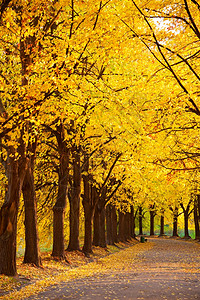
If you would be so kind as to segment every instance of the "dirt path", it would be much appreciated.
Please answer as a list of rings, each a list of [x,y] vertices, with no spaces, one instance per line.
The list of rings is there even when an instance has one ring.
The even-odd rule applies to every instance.
[[[46,291],[28,299],[75,299],[94,300],[110,299],[114,300],[129,299],[167,299],[171,300],[175,299],[186,300],[200,299],[200,246],[194,243],[181,240],[154,238],[156,239],[148,239],[148,243],[153,243],[153,246],[148,250],[140,252],[132,261],[129,259],[127,268],[124,260],[121,268],[110,268],[109,272],[103,272],[103,265],[101,266],[102,272],[95,275],[65,283],[60,284],[57,286],[50,288]],[[115,262],[115,253],[113,256],[113,265]],[[130,251],[134,252],[134,245]],[[124,259],[127,259],[125,254]]]

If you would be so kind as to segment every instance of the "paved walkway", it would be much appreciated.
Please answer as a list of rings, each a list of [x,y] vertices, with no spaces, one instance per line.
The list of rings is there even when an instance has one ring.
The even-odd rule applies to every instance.
[[[114,300],[131,299],[150,299],[154,300],[166,299],[171,300],[175,299],[186,300],[200,299],[200,246],[192,242],[181,240],[176,240],[169,238],[152,238],[146,243],[153,242],[153,246],[150,250],[139,253],[133,261],[131,266],[127,269],[123,267],[121,270],[110,270],[109,273],[104,273],[66,283],[63,283],[58,286],[50,288],[45,292],[39,294],[34,298],[28,299],[68,299],[73,300],[77,299],[90,300],[97,300],[110,299]],[[134,250],[134,245],[132,249]]]

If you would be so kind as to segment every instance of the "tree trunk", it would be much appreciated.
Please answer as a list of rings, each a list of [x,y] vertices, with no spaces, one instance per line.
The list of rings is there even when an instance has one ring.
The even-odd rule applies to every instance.
[[[164,230],[164,214],[162,214],[160,218],[160,236],[164,236],[165,235]]]
[[[186,210],[184,213],[184,235],[185,233],[184,237],[186,238],[190,238],[189,233],[188,223],[189,219],[188,211]]]
[[[107,244],[106,243],[106,237],[105,222],[105,218],[106,216],[105,211],[105,207],[103,207],[102,209],[101,207],[100,214],[100,233],[99,238],[100,236],[99,242],[99,246],[103,248],[106,248]]]
[[[8,179],[8,190],[7,190],[4,203],[0,211],[0,273],[9,276],[13,276],[17,275],[16,262],[16,244],[17,224],[17,220],[18,208],[22,187],[23,182],[26,170],[26,160],[21,156],[20,160],[15,160],[14,155],[15,152],[12,148],[8,155],[8,161],[6,171]],[[10,155],[13,155],[11,158]]]
[[[194,213],[193,211],[194,215],[195,231],[195,240],[200,240],[200,234],[199,219],[198,204],[197,199],[195,199],[194,204]]]
[[[143,209],[140,205],[139,207],[139,235],[143,235],[143,228],[142,224],[143,214]]]
[[[60,159],[59,173],[58,184],[58,188],[57,199],[53,209],[53,247],[52,256],[61,259],[65,259],[64,244],[64,219],[66,204],[67,194],[67,190],[69,179],[69,150],[66,145],[65,141],[64,132],[64,125],[61,123],[57,128],[56,136],[58,143],[58,148],[60,156],[59,161]]]
[[[185,233],[185,237],[187,238],[191,236],[189,236],[189,232],[188,223],[189,217],[187,213],[185,213],[184,216],[184,227],[185,227],[184,229]]]
[[[150,236],[154,236],[154,218],[155,214],[154,216],[154,211],[150,211]]]
[[[8,147],[8,156],[6,166],[6,175],[8,179],[8,189],[6,194],[4,203],[0,211],[0,274],[4,274],[10,276],[14,276],[17,274],[16,265],[16,245],[17,223],[17,219],[19,202],[22,190],[22,187],[26,171],[27,163],[29,159],[26,156],[27,149],[22,137],[27,129],[25,125],[21,131],[20,137],[18,141],[19,146],[16,152],[12,145]],[[19,48],[21,64],[22,86],[27,85],[28,83],[28,75],[29,71],[28,68],[32,62],[31,56],[27,53],[33,53],[34,44],[35,40],[33,36],[30,39],[30,36],[26,37],[26,38],[22,36],[20,40],[20,48]],[[15,157],[19,156],[20,158],[16,160]],[[22,121],[22,114],[20,118]]]
[[[105,207],[101,207],[100,204],[97,203],[97,205],[95,209],[94,220],[94,226],[93,241],[93,245],[98,246],[105,248],[106,246],[106,242],[105,225]]]
[[[73,174],[72,191],[70,197],[69,195],[70,209],[70,229],[69,244],[67,250],[69,251],[76,250],[80,250],[79,241],[79,227],[80,207],[80,203],[81,183],[81,178],[80,157],[80,153],[79,149],[75,148],[72,153],[73,163]]]
[[[112,205],[108,204],[106,207],[106,228],[107,244],[109,245],[113,245],[114,243],[113,233],[112,218]]]
[[[98,207],[96,206],[94,215],[93,226],[93,245],[95,246],[99,246],[100,234],[100,211]]]
[[[118,242],[117,235],[117,216],[115,207],[110,204],[106,206],[106,220],[107,242],[108,245],[113,245]]]
[[[88,176],[83,176],[84,186],[83,204],[85,221],[85,226],[84,243],[82,251],[86,254],[92,253],[92,228],[94,215],[95,211],[95,207],[97,202],[98,196],[96,190],[96,188],[90,184]]]
[[[98,195],[96,189],[96,187],[92,185],[92,176],[88,174],[89,168],[89,156],[85,154],[84,159],[84,166],[83,171],[88,175],[82,175],[83,179],[84,187],[83,199],[82,201],[83,205],[85,222],[84,227],[85,225],[84,243],[82,251],[86,254],[88,254],[92,253],[92,224],[94,216],[95,208],[98,201]]]
[[[154,236],[154,219],[156,214],[155,211],[155,204],[151,205],[150,206],[150,236]]]
[[[174,211],[173,212],[173,235],[171,236],[175,237],[178,237],[178,207],[175,207]]]
[[[129,212],[126,212],[124,216],[125,222],[124,230],[124,234],[125,240],[129,240],[131,237],[131,218],[130,218],[131,216]]]
[[[112,229],[113,235],[113,242],[116,243],[118,242],[118,238],[117,229],[118,226],[117,215],[115,206],[112,206],[111,213],[112,225],[113,231]]]
[[[119,228],[118,237],[119,241],[123,242],[124,241],[125,241],[124,227],[125,225],[125,216],[123,212],[119,211]]]
[[[135,207],[131,206],[131,237],[134,238],[136,237],[135,230],[135,219],[136,215],[135,214],[134,208]]]
[[[198,217],[200,223],[200,196],[198,193],[197,197],[197,201],[198,213]]]
[[[92,253],[92,224],[93,216],[94,212],[90,210],[90,206],[86,207],[88,205],[85,205],[84,212],[85,218],[85,222],[84,224],[85,228],[84,243],[82,251],[86,254]]]
[[[29,164],[25,176],[22,189],[25,211],[25,248],[24,263],[29,263],[33,264],[37,266],[41,266],[41,260],[38,242],[39,238],[38,239],[37,218],[36,197],[35,193],[34,182],[33,169],[33,165]]]
[[[186,210],[185,208],[183,204],[184,203],[180,203],[180,205],[183,211],[184,215],[184,238],[190,238],[189,233],[188,224],[189,220],[189,216],[191,212],[190,211],[190,207],[192,200],[192,198],[187,205]]]

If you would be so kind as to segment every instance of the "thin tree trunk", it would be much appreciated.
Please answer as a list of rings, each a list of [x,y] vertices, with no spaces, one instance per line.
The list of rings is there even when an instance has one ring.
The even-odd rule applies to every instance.
[[[100,240],[100,209],[97,203],[97,205],[95,209],[93,224],[93,245],[95,246],[99,246]]]
[[[184,203],[180,203],[180,205],[183,211],[184,215],[184,238],[190,238],[189,234],[189,230],[188,225],[190,212],[188,211],[190,211],[190,207],[192,200],[192,198],[187,205],[186,210],[185,208],[183,204]]]
[[[199,222],[198,207],[197,199],[195,199],[194,204],[194,213],[193,211],[194,215],[195,231],[195,240],[200,240],[200,231]]]
[[[111,204],[108,204],[106,207],[106,228],[107,244],[109,245],[113,245],[114,243],[113,234],[112,217],[112,208]]]
[[[175,207],[174,211],[173,212],[173,232],[172,236],[174,237],[178,237],[178,207]]]
[[[8,161],[6,171],[8,179],[8,190],[7,190],[4,203],[0,211],[0,273],[9,276],[13,276],[17,275],[16,262],[16,246],[17,224],[17,220],[18,208],[22,187],[23,182],[26,170],[26,160],[23,156],[23,149],[22,152],[22,157],[18,160],[14,160],[14,155],[15,151],[10,147],[11,150],[8,154]],[[13,155],[12,157],[9,155]]]
[[[52,256],[61,259],[65,259],[65,254],[64,249],[65,251],[64,240],[64,219],[66,204],[67,195],[67,191],[69,179],[69,150],[66,145],[65,141],[64,130],[64,125],[61,123],[57,128],[56,136],[58,143],[58,148],[60,156],[59,160],[60,160],[59,172],[58,187],[57,199],[53,209],[53,247]]]
[[[188,212],[185,212],[184,215],[184,233],[185,233],[184,237],[186,238],[190,238],[189,233],[188,223],[189,219]]]
[[[113,242],[116,243],[118,242],[118,238],[117,229],[118,226],[117,215],[115,206],[112,206],[111,213],[113,232]]]
[[[83,179],[84,187],[83,199],[82,201],[83,205],[85,222],[84,227],[85,225],[84,243],[82,251],[87,255],[88,254],[92,253],[92,227],[95,209],[96,205],[98,201],[98,195],[96,189],[96,187],[92,185],[92,176],[88,174],[89,168],[89,156],[85,154],[84,157],[84,165],[83,167],[84,175],[82,175]]]
[[[154,219],[156,214],[155,211],[155,204],[154,204],[150,206],[150,236],[154,236]]]
[[[83,204],[85,221],[85,226],[84,243],[82,251],[86,254],[88,254],[92,253],[92,237],[93,239],[92,232],[92,228],[95,210],[95,203],[97,203],[98,196],[96,190],[96,188],[90,184],[88,176],[83,176],[84,186]]]
[[[154,211],[150,211],[150,236],[154,236],[154,218],[155,214],[154,216]]]
[[[143,235],[143,228],[142,224],[143,214],[143,209],[140,205],[139,207],[139,235]]]
[[[135,230],[135,219],[136,215],[134,215],[138,212],[135,213],[134,208],[135,207],[131,206],[131,237],[134,238],[136,237]]]
[[[101,208],[100,213],[100,229],[99,242],[99,246],[103,248],[106,248],[107,244],[106,243],[106,237],[105,222],[106,224],[105,219],[106,216],[105,211],[105,206]]]
[[[124,218],[125,220],[124,233],[125,240],[129,240],[131,237],[131,218],[130,218],[131,216],[129,212],[126,212]]]
[[[119,211],[119,228],[118,237],[119,241],[123,242],[124,241],[125,241],[124,227],[125,225],[125,216],[123,212]]]
[[[41,266],[41,260],[38,242],[39,238],[38,239],[37,218],[36,198],[34,184],[33,168],[33,164],[31,167],[30,163],[29,163],[24,180],[22,189],[25,211],[25,248],[24,263],[29,263],[33,264],[37,266]]]
[[[69,244],[67,250],[69,251],[76,250],[80,250],[79,241],[79,226],[80,208],[80,204],[81,184],[81,178],[80,157],[80,150],[75,148],[72,153],[73,163],[73,175],[72,190],[71,194],[69,198],[70,206],[70,229]]]
[[[160,236],[164,236],[165,235],[164,230],[164,212],[160,217]]]

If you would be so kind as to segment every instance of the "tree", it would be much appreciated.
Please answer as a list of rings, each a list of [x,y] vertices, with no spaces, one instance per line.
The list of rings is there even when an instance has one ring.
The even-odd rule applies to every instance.
[[[188,225],[189,217],[192,212],[193,212],[193,207],[191,210],[190,207],[193,201],[192,196],[191,198],[188,202],[186,206],[187,207],[185,207],[183,202],[180,202],[180,205],[183,211],[184,217],[184,229],[185,235],[184,233],[184,238],[190,238],[189,234]]]
[[[195,194],[194,203],[194,215],[195,231],[195,238],[196,240],[200,240],[200,229],[199,225],[200,221],[200,198],[198,194],[196,196]]]
[[[61,124],[56,126],[56,131],[54,131],[57,140],[58,146],[59,160],[58,189],[56,202],[53,208],[53,247],[52,256],[62,259],[65,258],[65,254],[64,249],[65,251],[64,238],[64,220],[66,204],[69,179],[69,148],[66,142],[65,135],[65,130],[63,122],[59,122]]]
[[[158,236],[164,236],[165,235],[164,228],[164,210],[161,211],[160,220],[160,235]]]
[[[143,235],[143,230],[142,221],[144,217],[143,210],[142,206],[139,206],[138,211],[139,225],[139,235]]]
[[[106,236],[106,240],[108,245],[113,245],[118,242],[117,229],[117,214],[115,206],[110,203],[106,205],[106,231],[107,235]]]
[[[173,216],[173,231],[172,236],[174,237],[178,237],[178,218],[179,214],[178,211],[178,207],[176,204],[174,208],[170,207],[171,212],[172,210]]]
[[[31,155],[27,168],[24,179],[22,189],[24,203],[25,213],[25,222],[24,220],[25,228],[25,242],[26,242],[24,258],[24,263],[29,263],[33,264],[37,266],[41,266],[41,260],[39,248],[38,235],[37,213],[36,200],[35,186],[34,179],[34,166],[36,151],[36,145],[37,141],[31,145],[31,149],[28,150]]]
[[[122,182],[115,179],[115,177],[112,177],[112,172],[115,166],[122,155],[121,153],[117,153],[114,160],[108,169],[108,173],[107,174],[104,178],[103,182],[97,189],[98,197],[98,201],[96,205],[94,219],[94,227],[93,244],[96,246],[106,247],[106,243],[105,224],[105,207],[109,200],[113,197],[120,186]]]

